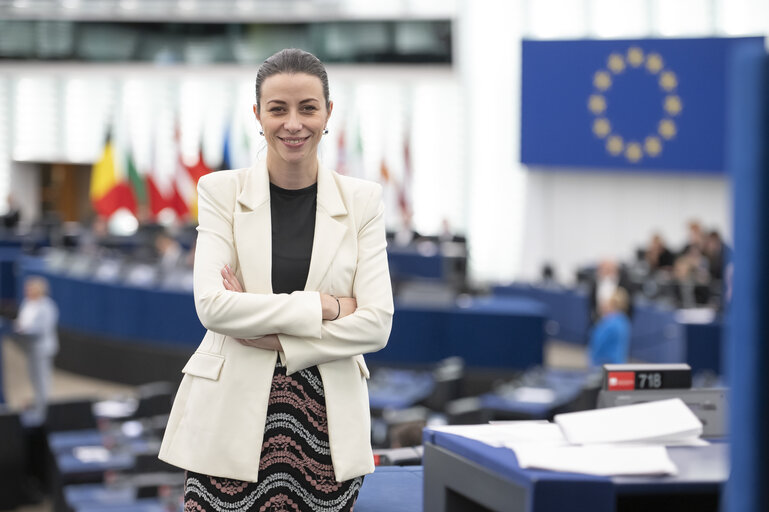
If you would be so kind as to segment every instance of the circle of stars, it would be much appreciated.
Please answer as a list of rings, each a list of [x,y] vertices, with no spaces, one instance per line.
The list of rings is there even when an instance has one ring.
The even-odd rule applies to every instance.
[[[593,76],[593,92],[588,99],[588,109],[594,115],[592,130],[595,136],[605,141],[605,150],[614,157],[624,156],[631,163],[638,163],[645,157],[658,157],[663,149],[663,141],[672,140],[677,134],[677,126],[674,118],[680,115],[683,109],[683,104],[677,92],[678,82],[676,74],[672,71],[665,69],[663,58],[656,52],[645,53],[640,47],[629,47],[625,54],[614,52],[608,56],[606,68],[596,71]],[[628,69],[644,69],[649,73],[657,76],[657,81],[664,94],[663,105],[664,117],[658,122],[656,132],[648,135],[642,140],[626,140],[619,134],[613,132],[611,122],[607,115],[608,104],[605,94],[613,85],[613,76],[623,73]]]

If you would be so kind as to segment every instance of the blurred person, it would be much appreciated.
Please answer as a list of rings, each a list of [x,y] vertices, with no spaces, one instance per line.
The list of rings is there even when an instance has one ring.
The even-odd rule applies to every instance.
[[[7,211],[2,217],[2,225],[5,230],[12,231],[16,230],[21,220],[21,212],[17,204],[13,195],[7,195]]]
[[[90,228],[86,230],[79,236],[78,249],[82,252],[86,254],[97,256],[102,252],[109,236],[108,219],[98,214],[91,222]]]
[[[687,242],[677,255],[680,257],[690,252],[690,250],[694,248],[701,252],[703,252],[705,248],[705,237],[700,222],[697,220],[690,220],[688,223],[688,229]]]
[[[704,255],[708,261],[708,268],[711,279],[724,280],[725,269],[730,262],[732,257],[731,250],[723,241],[718,230],[711,230],[708,234],[705,240]]]
[[[628,293],[622,288],[618,287],[609,298],[603,301],[599,307],[601,317],[591,332],[588,347],[589,363],[591,367],[599,367],[604,364],[622,364],[628,361],[631,327],[630,320],[627,314],[630,302]]]
[[[631,285],[618,262],[610,259],[600,261],[596,270],[595,278],[592,283],[589,297],[590,301],[590,315],[591,324],[597,322],[600,317],[600,305],[610,299],[618,288],[622,288],[630,296]],[[631,314],[632,309],[628,312]]]
[[[675,291],[676,299],[680,307],[689,308],[708,303],[709,298],[708,288],[704,286],[710,283],[709,261],[696,245],[692,245],[686,252],[677,258],[674,264],[673,273],[676,286]]]
[[[209,331],[187,364],[160,450],[160,459],[186,469],[185,510],[263,510],[269,509],[351,511],[365,475],[374,471],[366,382],[368,372],[362,354],[382,349],[389,338],[393,304],[387,258],[381,186],[338,174],[319,165],[318,148],[332,110],[325,67],[313,54],[291,48],[269,57],[257,71],[254,113],[267,144],[266,159],[247,169],[214,172],[199,179],[199,224],[194,266],[194,296],[200,320]]]
[[[158,265],[162,271],[172,271],[184,263],[185,259],[184,251],[179,243],[172,237],[165,233],[158,233],[155,238],[155,248],[159,257]]]
[[[644,253],[644,258],[649,268],[649,273],[652,274],[659,270],[668,270],[672,269],[675,259],[674,254],[668,249],[659,233],[655,233],[652,237]]]
[[[34,392],[34,404],[32,408],[27,414],[31,424],[42,424],[45,420],[53,369],[53,360],[59,349],[59,342],[57,333],[58,309],[55,303],[49,296],[49,289],[48,282],[44,277],[32,276],[26,279],[24,287],[24,298],[21,302],[17,318],[14,325],[14,336],[22,345],[27,358],[29,373]]]
[[[398,230],[395,232],[393,240],[396,246],[406,247],[414,243],[423,236],[413,228],[413,215],[409,211],[403,213],[401,225]]]

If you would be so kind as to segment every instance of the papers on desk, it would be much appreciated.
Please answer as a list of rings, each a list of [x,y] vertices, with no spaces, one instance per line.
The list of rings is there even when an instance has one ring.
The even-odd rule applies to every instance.
[[[585,444],[631,442],[648,442],[664,444],[669,441],[676,443],[699,438],[702,433],[702,424],[680,398],[665,400],[556,415],[555,420],[571,444]]]
[[[583,473],[603,476],[624,475],[672,475],[678,471],[667,453],[666,445],[700,446],[708,443],[698,438],[702,431],[701,424],[680,398],[634,405],[557,415],[555,423],[537,421],[503,422],[486,425],[446,426],[433,429],[480,441],[492,446],[509,448],[514,451],[520,467]]]
[[[667,453],[665,446],[655,445],[643,446],[601,445],[579,446],[555,446],[518,445],[512,446],[520,467],[590,474],[601,476],[640,475],[676,475],[677,469]]]

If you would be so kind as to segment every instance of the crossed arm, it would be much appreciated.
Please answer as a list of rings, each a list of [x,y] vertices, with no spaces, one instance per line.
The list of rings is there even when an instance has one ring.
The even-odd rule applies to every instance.
[[[199,200],[198,246],[195,263],[195,300],[200,320],[207,329],[232,337],[249,346],[283,352],[289,374],[310,366],[380,350],[386,345],[392,323],[393,305],[387,259],[381,188],[377,186],[367,187],[370,193],[357,201],[361,215],[360,224],[356,227],[358,252],[350,297],[340,297],[338,318],[336,298],[318,291],[299,291],[288,294],[263,294],[246,292],[230,266],[237,258],[233,233],[233,218],[237,191],[234,182],[227,182],[228,176],[216,173],[202,178],[198,184]]]
[[[351,297],[335,297],[328,294],[320,293],[321,306],[322,310],[322,317],[324,321],[335,321],[354,313],[357,308],[357,301]],[[256,339],[252,339],[236,338],[237,341],[244,345],[264,349],[282,351],[283,349],[277,334],[269,334]],[[225,289],[238,293],[244,293],[243,286],[227,264],[222,268],[221,273]]]

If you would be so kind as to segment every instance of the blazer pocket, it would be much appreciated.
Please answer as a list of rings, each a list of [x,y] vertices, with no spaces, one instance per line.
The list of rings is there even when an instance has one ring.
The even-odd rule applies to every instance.
[[[358,366],[361,373],[366,379],[370,379],[370,372],[368,368],[362,355],[358,355],[354,357],[354,358]]]
[[[188,361],[182,370],[182,373],[217,381],[220,375],[221,369],[225,360],[224,356],[216,354],[201,352],[195,352]]]

